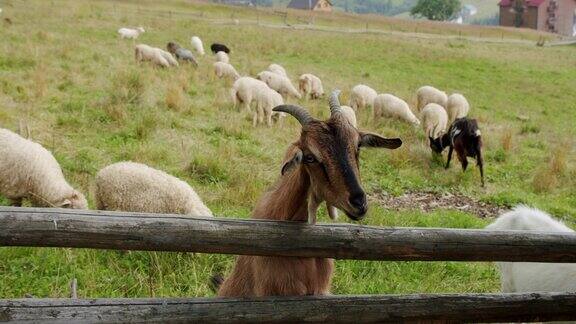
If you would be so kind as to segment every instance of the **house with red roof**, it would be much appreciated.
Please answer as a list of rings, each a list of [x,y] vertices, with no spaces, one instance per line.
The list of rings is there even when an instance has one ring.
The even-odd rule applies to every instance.
[[[287,8],[294,9],[306,10],[321,11],[331,12],[333,7],[332,3],[328,0],[291,0],[287,7]]]
[[[500,10],[500,25],[505,26],[529,28],[570,36],[576,36],[576,0],[501,0],[499,4]]]

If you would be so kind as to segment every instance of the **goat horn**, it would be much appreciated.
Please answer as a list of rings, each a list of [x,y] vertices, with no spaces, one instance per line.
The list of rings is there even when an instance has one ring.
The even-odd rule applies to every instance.
[[[293,105],[280,105],[274,108],[273,107],[273,111],[279,112],[283,112],[287,113],[291,115],[299,121],[302,126],[306,125],[314,119],[305,108],[299,106]]]
[[[342,92],[338,89],[336,89],[332,91],[329,101],[329,105],[331,113],[331,116],[333,116],[337,113],[341,113],[342,112],[341,107],[339,100],[339,94]]]

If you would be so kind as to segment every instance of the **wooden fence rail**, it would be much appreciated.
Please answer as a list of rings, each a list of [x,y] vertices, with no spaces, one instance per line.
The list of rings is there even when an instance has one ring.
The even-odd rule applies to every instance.
[[[61,209],[16,208],[2,207],[0,211],[0,246],[69,247],[126,250],[179,251],[234,254],[280,256],[325,257],[341,259],[388,260],[501,261],[576,262],[576,235],[568,233],[493,232],[476,230],[392,228],[339,224],[310,225],[298,223],[179,216]]]
[[[359,323],[410,322],[425,321],[425,323],[482,322],[576,320],[576,293],[537,293],[532,294],[456,294],[434,295],[401,295],[298,297],[272,297],[264,299],[180,299],[176,298],[158,299],[34,299],[0,300],[0,321],[68,322],[173,322],[210,323],[214,322],[251,323],[263,322],[268,323],[315,323],[319,322],[336,323]]]

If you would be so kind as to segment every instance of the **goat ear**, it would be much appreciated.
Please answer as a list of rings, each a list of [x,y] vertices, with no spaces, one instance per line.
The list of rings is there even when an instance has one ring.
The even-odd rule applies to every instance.
[[[360,132],[360,147],[373,147],[393,149],[399,148],[402,144],[401,138],[385,138],[377,134]]]
[[[294,154],[291,159],[285,162],[282,168],[281,173],[283,175],[287,172],[291,170],[302,162],[303,154],[301,150],[297,150]]]

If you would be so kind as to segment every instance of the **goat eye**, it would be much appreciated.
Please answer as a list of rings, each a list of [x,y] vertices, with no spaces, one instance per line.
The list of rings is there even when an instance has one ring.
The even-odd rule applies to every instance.
[[[303,162],[306,163],[313,163],[317,161],[315,157],[314,156],[310,154],[306,154],[303,159]]]

